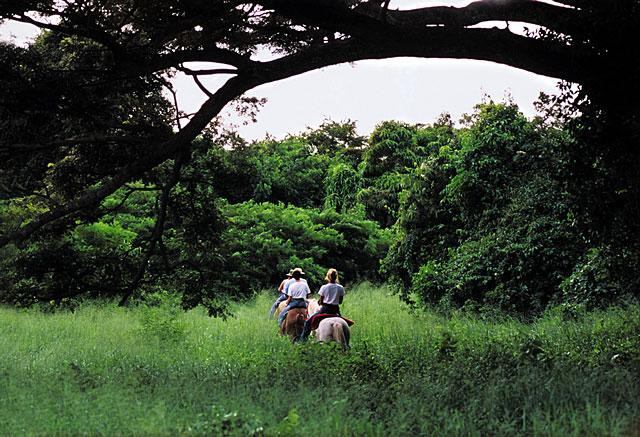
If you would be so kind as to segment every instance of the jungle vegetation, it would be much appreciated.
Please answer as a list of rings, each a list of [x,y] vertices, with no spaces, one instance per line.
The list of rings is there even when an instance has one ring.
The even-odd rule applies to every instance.
[[[640,59],[633,37],[639,27],[638,1],[563,0],[554,4],[531,0],[478,1],[461,8],[427,7],[410,10],[390,10],[388,2],[331,0],[313,1],[268,0],[252,2],[234,0],[145,2],[104,0],[69,2],[31,0],[0,2],[0,18],[30,23],[43,29],[36,41],[25,47],[1,43],[0,152],[4,167],[0,179],[1,301],[16,305],[61,301],[78,296],[109,296],[125,304],[131,297],[161,289],[179,293],[186,308],[203,303],[214,314],[223,313],[230,299],[241,299],[274,282],[292,265],[302,265],[316,282],[323,268],[334,265],[344,272],[344,280],[396,280],[406,301],[445,308],[493,308],[529,316],[557,304],[596,306],[637,295],[640,257],[639,116],[638,108]],[[445,115],[434,123],[414,126],[394,121],[383,122],[366,138],[359,137],[352,122],[333,122],[280,140],[268,139],[250,144],[220,126],[219,111],[230,102],[250,119],[264,102],[241,95],[259,85],[337,63],[399,56],[470,58],[493,61],[561,79],[557,95],[540,97],[540,117],[527,120],[512,102],[483,102],[459,125]],[[195,114],[184,114],[171,98],[171,75],[178,71],[191,75],[208,99]],[[474,25],[491,21],[519,21],[535,26],[524,34]],[[229,79],[217,92],[202,86],[202,75],[223,75]],[[251,57],[260,50],[270,51],[274,59],[260,62]],[[212,69],[191,70],[190,61],[212,62]]]

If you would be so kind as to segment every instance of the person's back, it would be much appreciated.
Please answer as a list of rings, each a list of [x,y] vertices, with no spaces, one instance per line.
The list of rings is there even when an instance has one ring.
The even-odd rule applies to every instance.
[[[296,282],[296,279],[292,277],[289,279],[288,279],[284,285],[284,290],[283,288],[284,293],[288,295],[288,289],[290,285]],[[298,279],[306,283],[307,282],[306,279],[302,278]]]
[[[344,296],[344,287],[337,283],[328,283],[321,287],[318,294],[322,297],[322,303],[326,305],[332,305],[336,306],[340,304],[341,299],[340,298]]]
[[[306,281],[300,277],[305,273],[299,268],[292,269],[292,280],[288,281],[285,286],[287,297],[287,305],[280,314],[278,320],[279,325],[281,325],[288,311],[293,308],[307,308],[306,298],[311,292]]]
[[[325,278],[327,283],[321,287],[318,293],[320,297],[319,299],[320,309],[309,317],[305,323],[302,334],[300,336],[299,341],[305,341],[311,332],[311,327],[316,317],[326,316],[328,314],[340,316],[340,304],[342,303],[345,292],[344,287],[338,283],[338,273],[336,269],[332,268],[327,271]]]
[[[307,295],[310,294],[310,290],[308,286],[307,282],[301,279],[299,279],[289,284],[288,289],[288,295],[293,299],[306,299]]]

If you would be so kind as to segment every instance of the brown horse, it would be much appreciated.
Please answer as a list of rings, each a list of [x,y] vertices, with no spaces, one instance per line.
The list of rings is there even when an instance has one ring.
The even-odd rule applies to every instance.
[[[287,312],[285,319],[284,319],[280,328],[280,335],[287,335],[291,338],[292,342],[296,341],[302,333],[305,321],[307,317],[307,308],[293,308]]]

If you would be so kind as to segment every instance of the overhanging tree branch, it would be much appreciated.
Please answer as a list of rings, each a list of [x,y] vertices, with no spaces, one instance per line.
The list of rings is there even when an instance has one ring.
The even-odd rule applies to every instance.
[[[76,211],[96,204],[127,182],[143,174],[189,147],[191,142],[221,110],[227,103],[255,86],[283,79],[326,66],[366,59],[378,59],[403,56],[431,58],[475,59],[496,62],[533,72],[574,82],[582,82],[587,66],[594,63],[593,55],[559,42],[532,38],[497,29],[468,28],[464,26],[483,20],[525,19],[528,15],[531,21],[535,20],[536,11],[544,15],[546,24],[563,21],[572,9],[548,5],[544,6],[534,0],[505,0],[500,3],[493,0],[473,3],[464,8],[426,8],[410,11],[390,11],[384,14],[373,14],[361,8],[350,8],[344,0],[262,0],[255,3],[274,8],[278,13],[293,20],[293,24],[283,24],[283,30],[298,23],[307,26],[319,26],[324,31],[333,31],[354,37],[342,40],[333,40],[327,43],[292,49],[293,53],[269,62],[252,61],[248,56],[227,48],[180,48],[172,51],[147,55],[142,66],[137,58],[120,65],[130,74],[147,74],[179,66],[182,62],[203,61],[235,66],[234,75],[215,93],[208,92],[208,99],[183,129],[176,133],[167,141],[154,148],[144,157],[121,169],[116,175],[85,191],[68,203],[50,211],[30,222],[14,232],[0,237],[0,247],[11,241],[23,240],[43,226]],[[552,12],[565,18],[559,19],[549,16]],[[430,24],[442,24],[436,28]]]
[[[582,77],[583,68],[591,59],[562,44],[530,38],[499,29],[485,29],[447,28],[443,27],[421,29],[405,33],[397,38],[388,37],[384,42],[353,38],[343,41],[336,41],[318,48],[297,53],[261,65],[262,74],[270,81],[278,80],[329,65],[368,59],[384,59],[396,57],[407,57],[469,59],[491,61],[536,73],[579,83]]]
[[[119,303],[119,306],[124,306],[133,293],[136,291],[147,269],[148,263],[155,251],[156,246],[162,238],[165,223],[168,204],[171,191],[178,181],[181,169],[185,162],[188,150],[181,152],[174,164],[170,177],[163,187],[160,195],[158,211],[156,220],[146,253],[131,283],[124,293]]]
[[[150,59],[147,65],[141,67],[146,71],[156,71],[163,70],[174,67],[185,62],[209,62],[234,66],[238,69],[252,68],[256,61],[252,61],[249,56],[239,54],[231,50],[213,47],[215,48],[191,49],[186,49],[178,50],[158,55]]]
[[[350,35],[365,37],[387,37],[389,31],[395,31],[436,26],[450,26],[465,27],[488,21],[519,21],[541,26],[562,33],[569,33],[582,24],[576,18],[576,9],[554,5],[535,0],[487,0],[475,1],[464,7],[451,7],[441,6],[427,7],[410,10],[388,10],[383,13],[369,2],[365,2],[353,7],[346,0],[258,0],[261,4],[298,22],[335,30]]]
[[[402,11],[389,11],[388,16],[390,21],[397,25],[426,26],[438,25],[447,26],[470,26],[489,21],[516,21],[544,27],[562,33],[569,34],[582,24],[576,18],[576,10],[572,8],[562,7],[534,0],[484,0],[473,2],[462,8],[438,6]]]
[[[195,138],[229,101],[251,88],[255,82],[255,78],[236,77],[231,79],[215,93],[213,97],[207,100],[184,128],[175,134],[166,142],[162,144],[144,158],[134,162],[120,170],[116,175],[85,191],[76,198],[61,206],[39,216],[16,231],[0,236],[0,248],[12,241],[22,241],[44,226],[52,222],[82,209],[98,204],[106,197],[114,192],[126,183],[148,171],[190,146],[191,141]]]
[[[233,69],[227,69],[223,68],[213,69],[193,70],[183,66],[179,69],[187,75],[193,76],[204,75],[228,74],[237,74],[239,70]]]

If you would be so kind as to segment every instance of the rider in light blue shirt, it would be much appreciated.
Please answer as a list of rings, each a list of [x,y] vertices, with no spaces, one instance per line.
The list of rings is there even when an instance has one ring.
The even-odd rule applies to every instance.
[[[293,270],[290,270],[286,278],[282,280],[278,288],[279,296],[273,304],[270,310],[269,317],[270,318],[272,317],[276,309],[277,309],[281,302],[287,300],[287,287],[286,287],[291,279]]]

